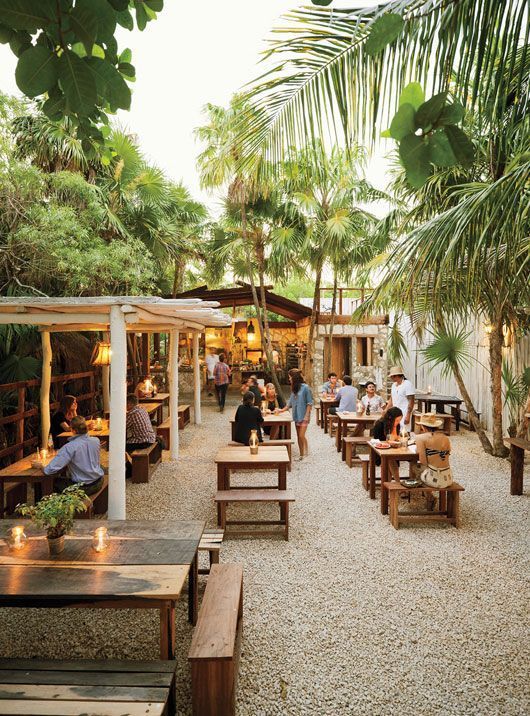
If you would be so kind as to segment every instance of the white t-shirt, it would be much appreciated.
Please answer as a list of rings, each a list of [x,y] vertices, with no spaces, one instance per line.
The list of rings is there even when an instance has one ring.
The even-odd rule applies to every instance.
[[[405,425],[405,418],[408,408],[408,396],[415,396],[415,389],[411,382],[407,378],[399,385],[393,382],[391,390],[392,405],[401,409],[404,418],[401,421],[401,426]]]
[[[207,365],[208,378],[213,380],[213,373],[215,365],[219,362],[219,356],[216,354],[208,354],[205,359],[206,367]]]
[[[370,404],[370,413],[381,413],[385,402],[382,397],[377,394],[370,398],[366,393],[362,398],[361,401],[365,408]]]

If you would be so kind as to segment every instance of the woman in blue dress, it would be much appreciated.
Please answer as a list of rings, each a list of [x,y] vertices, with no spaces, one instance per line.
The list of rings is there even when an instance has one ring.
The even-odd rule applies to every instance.
[[[291,388],[291,394],[286,406],[277,412],[283,412],[291,408],[296,428],[300,457],[300,461],[309,453],[306,435],[307,430],[310,420],[311,411],[313,404],[313,399],[311,391],[309,387],[305,382],[301,371],[297,369],[291,369],[288,375]]]

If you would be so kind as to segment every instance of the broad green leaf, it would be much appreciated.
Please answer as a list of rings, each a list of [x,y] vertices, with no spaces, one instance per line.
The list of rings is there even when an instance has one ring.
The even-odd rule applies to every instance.
[[[93,45],[95,44],[98,33],[99,24],[96,9],[93,5],[91,0],[78,0],[70,15],[70,26],[72,30],[83,44],[88,54],[90,54]]]
[[[66,105],[64,95],[61,93],[48,98],[42,106],[42,110],[48,118],[55,121],[62,118],[65,110]]]
[[[412,82],[407,85],[402,91],[399,100],[399,105],[410,104],[417,110],[425,100],[424,92],[420,83]]]
[[[0,25],[0,43],[4,44],[9,43],[10,40],[13,34],[13,30],[10,28],[4,25]]]
[[[93,13],[97,15],[98,19],[97,41],[106,42],[114,37],[114,33],[116,28],[116,13],[106,0],[84,0],[91,5]]]
[[[163,9],[164,4],[164,0],[144,0],[146,6],[148,7],[155,12],[161,12]]]
[[[430,159],[433,164],[440,167],[447,167],[454,166],[457,162],[455,155],[444,131],[437,131],[428,137],[428,139],[430,150]]]
[[[94,44],[92,48],[91,55],[98,58],[103,59],[106,57],[104,49],[99,45],[98,44]]]
[[[414,133],[415,129],[414,119],[415,115],[415,111],[412,105],[407,103],[400,106],[397,113],[392,120],[389,130],[391,136],[398,141],[408,134]]]
[[[93,73],[97,86],[98,94],[104,98],[108,103],[112,111],[119,109],[129,109],[131,101],[131,92],[127,84],[116,68],[107,61],[96,58],[91,58],[86,62]]]
[[[59,59],[59,80],[70,109],[77,113],[86,114],[92,112],[97,102],[97,96],[96,83],[93,74],[88,65],[88,60],[79,58],[76,54],[69,50],[65,50]]]
[[[154,20],[158,17],[157,16],[156,12],[149,7],[147,3],[148,2],[144,2],[144,10],[148,20]]]
[[[440,114],[438,118],[437,123],[439,125],[457,124],[463,119],[464,113],[464,108],[458,101],[450,105],[445,105]]]
[[[136,22],[139,30],[142,31],[144,30],[149,19],[145,10],[144,3],[139,0],[134,0],[134,5],[136,13]]]
[[[392,138],[392,136],[389,129],[382,131],[380,136],[383,138]]]
[[[406,171],[407,179],[414,188],[421,188],[433,170],[430,163],[430,156],[429,147],[424,138],[413,134],[409,134],[401,140],[399,148],[399,154]]]
[[[473,164],[475,153],[473,145],[465,133],[459,128],[453,125],[446,125],[444,129],[455,156],[459,164],[466,168],[471,166]]]
[[[116,14],[117,23],[121,26],[128,30],[132,31],[134,28],[134,21],[131,13],[128,9],[123,11],[118,11],[114,14]]]
[[[134,66],[129,63],[124,62],[120,62],[118,66],[118,70],[125,76],[129,78],[135,78],[136,74]]]
[[[82,42],[77,42],[73,44],[72,44],[71,48],[73,52],[74,52],[81,58],[83,58],[87,56],[87,52]]]
[[[24,52],[32,47],[31,40],[31,36],[28,32],[24,31],[17,31],[10,37],[9,43],[11,50],[17,57],[20,57]]]
[[[120,54],[119,59],[120,62],[130,63],[132,59],[132,52],[130,48],[127,48]]]
[[[45,27],[56,17],[56,3],[52,0],[8,0],[0,0],[0,22],[15,29],[27,30],[33,32],[39,28]]]
[[[371,26],[369,34],[364,47],[366,54],[372,56],[377,54],[382,51],[385,47],[393,42],[401,34],[404,24],[403,18],[399,15],[394,13],[388,13],[377,19]]]
[[[57,82],[58,75],[57,68],[57,56],[49,49],[39,45],[27,49],[20,57],[18,61],[15,73],[16,82],[20,90],[29,97],[37,97],[52,88]]]
[[[129,5],[129,0],[108,0],[109,2],[115,10],[119,11],[123,11],[127,9]]]
[[[417,111],[415,117],[415,122],[417,127],[427,130],[435,124],[439,117],[443,108],[444,108],[447,95],[445,91],[434,96],[430,99],[422,104]]]

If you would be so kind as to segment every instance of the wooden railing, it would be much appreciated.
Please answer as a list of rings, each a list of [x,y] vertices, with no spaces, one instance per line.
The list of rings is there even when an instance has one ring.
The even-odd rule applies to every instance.
[[[339,287],[337,290],[337,306],[336,311],[337,315],[350,315],[353,310],[344,311],[345,304],[350,298],[355,304],[354,308],[356,308],[364,302],[368,296],[375,290],[371,288],[347,287]],[[331,301],[333,293],[333,288],[320,287],[319,292],[319,312],[321,312],[321,306],[324,295]],[[348,293],[354,294],[350,296],[344,295]]]
[[[16,394],[16,412],[0,416],[0,437],[3,443],[13,442],[0,449],[0,460],[10,457],[15,460],[23,458],[26,449],[33,449],[39,442],[37,417],[40,415],[39,398],[40,379],[27,380],[8,384],[0,384],[0,392],[4,394],[11,393]],[[82,392],[76,391],[76,397],[79,404],[88,403],[89,413],[94,413],[96,408],[95,373],[91,371],[55,376],[50,380],[55,388],[53,392],[53,399],[50,403],[50,410],[54,411],[59,406],[61,398],[65,393],[64,388],[65,384],[77,381],[88,382],[88,391]],[[10,426],[14,426],[13,434],[9,436]],[[35,435],[31,434],[31,428],[35,428]],[[26,410],[27,405],[31,406]]]

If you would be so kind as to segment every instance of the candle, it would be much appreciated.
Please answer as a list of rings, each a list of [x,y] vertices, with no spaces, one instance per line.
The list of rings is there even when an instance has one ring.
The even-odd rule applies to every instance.
[[[47,459],[48,455],[48,450],[44,448],[41,451],[41,457],[42,461],[45,461]]]
[[[41,460],[41,453],[40,448],[37,448],[36,458],[38,462],[39,461]]]
[[[432,394],[432,386],[430,385],[428,385],[427,392],[427,394]]]
[[[102,421],[101,417],[98,417],[96,421],[96,429],[99,430],[97,431],[102,430]]]
[[[102,552],[106,550],[109,544],[110,540],[108,535],[108,531],[106,527],[99,527],[95,529],[92,544],[93,547],[96,552]]]
[[[9,545],[11,549],[19,550],[25,547],[27,540],[27,538],[24,532],[24,526],[14,526],[11,531],[11,535],[9,541]]]

